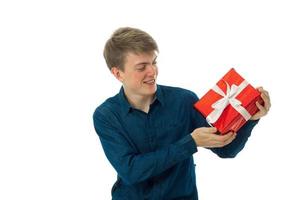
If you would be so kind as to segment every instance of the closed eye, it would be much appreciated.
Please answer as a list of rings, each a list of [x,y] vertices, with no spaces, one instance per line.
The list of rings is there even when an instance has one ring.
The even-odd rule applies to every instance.
[[[139,71],[144,71],[145,70],[147,65],[145,64],[141,64],[143,65],[139,65],[136,69]]]
[[[136,66],[136,70],[142,72],[140,71],[144,71],[146,69],[147,65],[154,65],[154,67],[157,63],[156,59],[157,57],[152,61],[154,62],[151,63],[145,62],[137,64]]]

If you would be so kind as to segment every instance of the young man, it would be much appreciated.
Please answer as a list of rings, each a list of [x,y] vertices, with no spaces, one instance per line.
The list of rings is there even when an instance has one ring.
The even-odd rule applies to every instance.
[[[112,198],[116,200],[120,199],[137,200],[161,200],[182,199],[193,200],[198,199],[193,154],[197,152],[197,147],[209,148],[221,158],[233,158],[243,148],[253,128],[257,123],[258,119],[267,114],[270,107],[270,101],[268,93],[260,87],[259,90],[264,101],[264,106],[257,104],[260,111],[256,114],[236,133],[231,132],[222,136],[216,134],[216,129],[208,126],[205,118],[194,109],[193,104],[199,99],[194,93],[188,90],[174,87],[163,86],[156,83],[158,72],[156,61],[158,49],[157,44],[151,36],[142,30],[128,27],[117,29],[105,45],[104,56],[110,72],[122,83],[121,91],[113,97],[109,98],[97,108],[93,116],[95,129],[99,137],[106,156],[118,174],[117,180],[112,189]]]

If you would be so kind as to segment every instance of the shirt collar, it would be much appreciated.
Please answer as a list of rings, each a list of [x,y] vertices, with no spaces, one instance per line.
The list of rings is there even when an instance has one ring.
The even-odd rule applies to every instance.
[[[121,108],[124,113],[126,114],[132,110],[130,109],[134,109],[133,108],[128,101],[125,95],[124,89],[123,86],[122,86],[119,92],[118,96],[120,103]],[[154,101],[152,102],[158,101],[163,107],[164,103],[164,100],[162,90],[160,85],[157,85],[157,88]]]
[[[164,105],[164,98],[162,89],[160,85],[157,85],[156,96],[156,100],[160,102],[163,107]]]
[[[129,103],[125,95],[124,89],[122,86],[121,88],[118,95],[120,103],[121,108],[123,112],[127,114],[132,108],[132,107]]]

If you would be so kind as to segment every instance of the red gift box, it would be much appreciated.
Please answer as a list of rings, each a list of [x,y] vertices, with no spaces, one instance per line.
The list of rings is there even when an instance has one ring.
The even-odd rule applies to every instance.
[[[206,117],[207,122],[211,125],[217,128],[220,134],[225,134],[231,131],[237,132],[246,122],[253,115],[259,110],[254,102],[258,101],[261,105],[263,102],[259,92],[251,85],[240,75],[232,68],[224,75],[222,79],[219,80],[215,86],[211,89],[200,99],[194,105],[195,108]]]

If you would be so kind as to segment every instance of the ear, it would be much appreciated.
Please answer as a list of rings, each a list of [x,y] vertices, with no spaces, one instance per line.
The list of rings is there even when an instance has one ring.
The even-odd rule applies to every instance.
[[[112,67],[111,70],[111,72],[115,77],[117,79],[121,82],[123,82],[123,72],[117,67]]]

